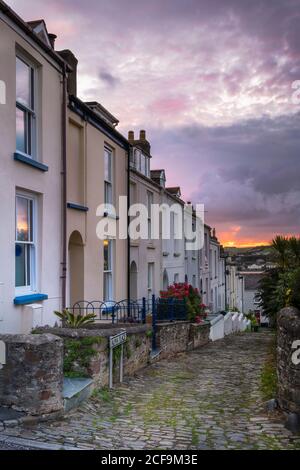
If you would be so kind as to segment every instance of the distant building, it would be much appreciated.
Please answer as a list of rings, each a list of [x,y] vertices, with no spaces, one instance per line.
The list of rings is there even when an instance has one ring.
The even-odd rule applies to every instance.
[[[241,273],[244,278],[245,287],[244,296],[244,312],[248,314],[250,310],[260,315],[262,323],[267,323],[268,321],[263,316],[263,312],[259,302],[256,298],[259,288],[259,284],[261,280],[266,274],[263,272],[247,272],[249,271]]]
[[[244,313],[244,279],[242,273],[238,271],[237,266],[233,264],[226,264],[226,294],[227,302],[226,300],[228,310],[237,310],[240,312]]]

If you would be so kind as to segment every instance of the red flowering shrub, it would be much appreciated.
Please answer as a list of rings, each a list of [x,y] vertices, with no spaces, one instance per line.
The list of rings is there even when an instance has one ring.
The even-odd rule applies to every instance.
[[[159,296],[163,299],[173,298],[180,300],[186,300],[188,316],[189,320],[199,323],[206,317],[205,308],[206,310],[206,305],[202,303],[202,300],[198,289],[187,283],[175,283],[172,285],[170,285],[166,291],[161,291]]]

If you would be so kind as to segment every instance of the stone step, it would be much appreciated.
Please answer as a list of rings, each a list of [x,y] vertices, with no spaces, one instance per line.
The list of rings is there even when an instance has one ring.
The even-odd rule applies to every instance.
[[[77,407],[91,395],[93,387],[93,380],[88,378],[69,378],[65,377],[64,380],[63,390],[64,408],[66,412],[70,411],[72,409]]]

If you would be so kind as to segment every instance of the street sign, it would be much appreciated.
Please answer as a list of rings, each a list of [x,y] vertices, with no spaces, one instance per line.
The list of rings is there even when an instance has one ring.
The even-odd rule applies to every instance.
[[[123,380],[123,368],[124,346],[125,341],[126,343],[127,338],[127,334],[125,329],[124,328],[121,332],[115,335],[109,337],[110,358],[109,359],[109,388],[112,389],[113,387],[113,351],[116,347],[121,346],[120,365],[120,381],[122,384]]]
[[[125,330],[120,333],[116,335],[112,336],[109,337],[110,343],[110,348],[112,349],[126,342],[127,336],[126,330]]]

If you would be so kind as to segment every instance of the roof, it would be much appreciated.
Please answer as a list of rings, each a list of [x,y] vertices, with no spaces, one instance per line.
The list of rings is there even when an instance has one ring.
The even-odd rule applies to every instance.
[[[153,176],[160,177],[162,172],[165,173],[165,170],[163,169],[154,169],[156,170],[151,170],[151,176]]]
[[[107,121],[103,116],[96,112],[89,106],[84,102],[77,97],[73,96],[69,96],[69,108],[80,116],[85,119],[91,124],[110,138],[116,143],[127,150],[129,149],[129,141],[119,132],[110,124]]]
[[[258,290],[260,281],[265,275],[266,274],[262,272],[258,273],[244,272],[239,273],[244,277],[244,280],[245,290]]]
[[[0,0],[0,10],[11,20],[28,36],[35,41],[35,43],[39,45],[44,51],[48,53],[49,56],[61,66],[66,65],[67,70],[70,71],[72,70],[68,64],[63,60],[61,56],[54,51],[51,46],[47,45],[45,41],[39,37],[33,29],[33,25],[37,26],[39,24],[44,20],[38,20],[26,23],[20,16],[16,13],[2,0]]]
[[[94,112],[98,114],[107,122],[114,127],[118,125],[119,124],[119,120],[115,117],[105,108],[99,103],[95,101],[91,102],[85,102],[86,105],[91,108]]]
[[[166,188],[166,190],[167,191],[171,194],[175,196],[180,198],[181,196],[181,188],[179,187],[170,187]]]

